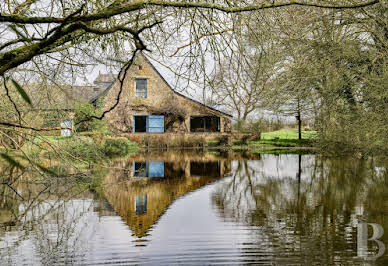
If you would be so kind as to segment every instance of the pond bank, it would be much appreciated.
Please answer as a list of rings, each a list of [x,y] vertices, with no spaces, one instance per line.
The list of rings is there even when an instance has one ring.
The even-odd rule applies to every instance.
[[[65,159],[72,163],[83,163],[89,164],[101,161],[108,161],[117,157],[123,157],[131,154],[135,154],[140,150],[181,149],[198,149],[243,151],[253,153],[310,153],[316,151],[310,140],[284,139],[270,139],[263,134],[266,139],[254,140],[248,140],[247,135],[236,135],[210,134],[206,135],[200,134],[184,135],[180,136],[176,135],[149,135],[147,136],[133,135],[125,137],[107,136],[99,132],[84,132],[69,138],[58,136],[42,136],[35,139],[23,148],[23,153],[37,159]]]

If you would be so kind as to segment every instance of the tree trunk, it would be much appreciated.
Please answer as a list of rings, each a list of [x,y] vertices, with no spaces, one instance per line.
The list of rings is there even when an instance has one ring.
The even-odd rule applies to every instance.
[[[298,156],[298,170],[297,174],[298,184],[298,207],[299,205],[300,191],[301,175],[302,170],[301,163],[302,156],[300,153]]]
[[[300,112],[298,112],[298,115],[296,117],[298,121],[298,139],[301,140],[302,138],[302,124]]]
[[[244,122],[245,123],[246,122],[248,113],[246,112],[245,111],[242,119]]]

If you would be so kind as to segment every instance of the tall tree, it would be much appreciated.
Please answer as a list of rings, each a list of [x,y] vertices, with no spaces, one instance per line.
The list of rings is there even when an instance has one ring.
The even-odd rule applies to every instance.
[[[355,10],[348,10],[317,12],[313,9],[309,10],[291,7],[269,15],[268,25],[277,35],[278,48],[286,55],[281,63],[281,71],[276,75],[274,85],[270,90],[277,91],[272,99],[279,111],[292,111],[291,114],[300,117],[298,113],[304,109],[313,113],[316,120],[316,127],[319,131],[321,143],[325,145],[331,143],[338,147],[339,142],[344,147],[366,150],[374,150],[383,148],[388,133],[386,116],[387,100],[387,92],[383,84],[387,76],[387,40],[387,24],[386,3],[382,2],[372,7]]]

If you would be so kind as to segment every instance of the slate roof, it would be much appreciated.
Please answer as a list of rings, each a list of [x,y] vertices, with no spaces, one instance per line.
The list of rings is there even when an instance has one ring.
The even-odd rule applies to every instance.
[[[74,105],[74,101],[70,87],[71,86],[67,86],[63,88],[59,88],[54,86],[50,88],[39,87],[39,86],[33,84],[29,86],[27,85],[25,88],[31,99],[33,108],[39,110],[68,110],[72,109]]]
[[[71,96],[74,100],[81,99],[90,102],[96,97],[100,96],[100,95],[104,90],[105,89],[97,85],[88,85],[86,86],[72,86],[71,89]]]
[[[92,103],[104,93],[106,89],[106,86],[90,85],[86,85],[84,86],[66,86],[60,89],[56,88],[49,92],[42,90],[37,93],[37,89],[31,88],[28,91],[34,107],[35,109],[44,110],[69,110],[74,109],[75,104],[78,102],[88,102]]]
[[[96,84],[97,83],[112,83],[116,80],[117,76],[117,74],[103,74],[99,73],[99,76],[95,79],[94,83]]]

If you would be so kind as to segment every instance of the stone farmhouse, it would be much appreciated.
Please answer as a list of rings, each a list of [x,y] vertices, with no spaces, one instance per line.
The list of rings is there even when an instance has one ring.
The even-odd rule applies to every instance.
[[[157,133],[231,133],[231,120],[232,116],[228,114],[207,106],[174,90],[152,64],[145,55],[139,53],[125,75],[124,81],[120,82],[114,74],[100,74],[94,82],[93,86],[74,86],[71,93],[73,98],[81,98],[92,103],[103,100],[103,111],[108,110],[117,102],[117,98],[120,98],[118,105],[111,111],[106,114],[106,122],[113,132],[118,134]]]

